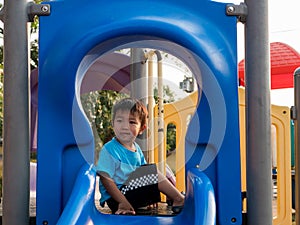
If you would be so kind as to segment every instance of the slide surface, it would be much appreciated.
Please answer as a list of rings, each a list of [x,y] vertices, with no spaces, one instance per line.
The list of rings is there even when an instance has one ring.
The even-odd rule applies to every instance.
[[[148,225],[172,225],[215,225],[216,217],[216,212],[215,199],[213,187],[210,181],[204,173],[197,169],[192,169],[188,172],[187,179],[187,189],[185,206],[182,212],[175,216],[171,215],[167,216],[123,215],[117,215],[103,214],[97,210],[94,201],[96,174],[92,166],[85,164],[81,169],[78,175],[74,188],[66,206],[57,224],[60,225],[66,225],[64,224],[75,225],[91,224],[106,225],[120,224],[131,225],[139,224]]]

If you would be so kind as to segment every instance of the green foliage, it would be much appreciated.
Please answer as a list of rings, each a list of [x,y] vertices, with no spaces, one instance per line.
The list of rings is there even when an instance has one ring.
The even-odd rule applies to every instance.
[[[31,69],[37,68],[38,66],[38,34],[37,36],[39,29],[39,23],[37,15],[36,17],[35,15],[34,20],[31,24],[30,31],[30,63]],[[34,0],[35,4],[39,4],[43,1],[39,0]]]
[[[166,148],[167,152],[170,151],[175,150],[176,148],[176,126],[172,123],[171,123],[167,125],[167,144]]]
[[[168,124],[167,129],[167,135],[166,133],[167,141],[166,148],[167,152],[176,148],[176,126],[173,124]],[[163,85],[163,103],[170,103],[175,101],[175,95],[173,91],[171,90],[169,86]],[[156,86],[154,89],[154,95],[155,103],[158,104],[158,89]]]
[[[97,131],[101,140],[105,143],[110,140],[114,135],[114,134],[111,122],[112,108],[115,103],[119,100],[125,97],[129,97],[124,94],[121,94],[114,91],[105,91],[100,94],[98,98],[95,106],[96,112],[95,124],[96,124]]]
[[[163,85],[163,103],[170,103],[175,101],[175,95],[173,91],[171,90],[169,86]],[[154,89],[154,98],[157,105],[158,102],[158,89],[156,86]]]
[[[108,90],[104,91],[96,91],[81,95],[81,103],[87,117],[91,125],[93,131],[95,144],[95,163],[97,162],[97,158],[98,154],[104,143],[110,140],[114,135],[113,129],[111,123],[112,106],[120,99],[129,96],[114,91]]]
[[[31,50],[30,48],[31,52],[30,50],[31,54],[30,63],[31,69],[37,68],[38,66],[38,41],[37,39],[33,39],[35,40],[31,41]]]

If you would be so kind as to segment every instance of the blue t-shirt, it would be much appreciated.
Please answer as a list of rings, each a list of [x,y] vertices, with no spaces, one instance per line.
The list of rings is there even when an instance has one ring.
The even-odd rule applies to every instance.
[[[127,149],[116,140],[116,138],[114,138],[105,144],[100,152],[99,159],[96,168],[97,171],[104,172],[108,174],[110,178],[112,178],[116,184],[119,189],[127,179],[130,174],[142,165],[147,164],[141,149],[137,143],[134,143],[137,151],[133,152]],[[111,197],[106,190],[100,180],[99,187],[101,195],[100,204],[103,205],[105,201]]]

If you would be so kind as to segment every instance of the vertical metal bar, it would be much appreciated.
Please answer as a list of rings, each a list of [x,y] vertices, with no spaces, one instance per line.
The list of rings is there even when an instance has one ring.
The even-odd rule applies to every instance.
[[[153,109],[153,82],[153,57],[155,53],[157,60],[157,71],[158,79],[157,77],[158,85],[158,108],[157,123],[158,133],[157,137],[158,141],[158,169],[165,175],[165,142],[164,123],[163,100],[163,81],[162,64],[162,60],[161,53],[157,50],[152,50],[147,54],[148,62],[148,96],[148,103],[149,109]],[[154,134],[154,125],[152,120],[154,119],[153,110],[150,110],[149,115],[149,120],[150,118],[149,124],[152,125],[148,127],[153,128],[149,131]],[[149,149],[150,151],[154,149],[154,141],[152,137],[148,142]],[[154,160],[154,154],[150,154],[150,158]]]
[[[131,97],[141,100],[145,105],[147,105],[148,97],[148,87],[146,75],[146,58],[143,49],[139,48],[132,48],[131,51],[131,69],[130,73],[131,89]],[[149,159],[148,155],[147,146],[148,146],[147,141],[147,130],[145,130],[142,135],[141,134],[137,140],[136,140],[142,149],[146,159]]]
[[[131,96],[141,100],[145,100],[146,99],[148,94],[147,89],[146,67],[146,63],[147,59],[143,50],[144,49],[138,48],[132,48],[131,51],[131,63],[132,61],[131,68],[131,75],[130,73],[131,79]]]
[[[300,211],[299,213],[300,207],[300,192],[299,188],[300,182],[300,145],[299,147],[300,133],[299,117],[300,107],[300,68],[298,68],[294,73],[294,100],[296,115],[296,119],[294,119],[294,131],[295,161],[295,204],[296,214],[295,218],[296,220],[296,224],[300,224]]]
[[[272,187],[271,164],[271,140],[270,97],[270,84],[269,77],[270,73],[269,62],[270,61],[268,29],[268,0],[255,1],[251,0],[246,0],[248,11],[247,20],[245,26],[245,42],[246,51],[245,58],[246,80],[246,131],[247,137],[246,141],[247,151],[247,221],[249,225],[268,225],[272,224]]]
[[[155,160],[154,153],[154,148],[155,144],[154,143],[155,139],[154,130],[154,109],[155,101],[154,103],[153,83],[153,58],[154,52],[152,51],[150,51],[147,56],[148,60],[148,118],[149,116],[148,123],[148,128],[149,133],[148,138],[148,150],[149,152],[147,161],[152,164]]]
[[[155,52],[157,56],[157,60],[158,86],[158,163],[159,161],[158,167],[162,174],[166,174],[165,155],[166,151],[165,150],[165,140],[164,119],[164,113],[163,92],[163,83],[162,62],[162,58],[160,53],[157,49]]]
[[[28,32],[27,0],[5,0],[4,3],[5,10],[3,18],[4,24],[4,130],[3,173],[3,224],[17,225],[20,224],[29,224],[29,170],[30,166],[29,153],[29,93],[28,82],[29,78],[28,41]]]

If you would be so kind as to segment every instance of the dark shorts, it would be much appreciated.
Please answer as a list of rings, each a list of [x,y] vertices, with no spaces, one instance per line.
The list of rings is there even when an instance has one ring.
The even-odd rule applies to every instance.
[[[160,197],[160,193],[158,187],[158,176],[157,169],[155,164],[147,164],[138,168],[133,172],[130,175],[123,185],[120,190],[126,198],[135,209],[153,204],[161,201]],[[106,201],[113,214],[118,210],[118,202],[111,198]]]

